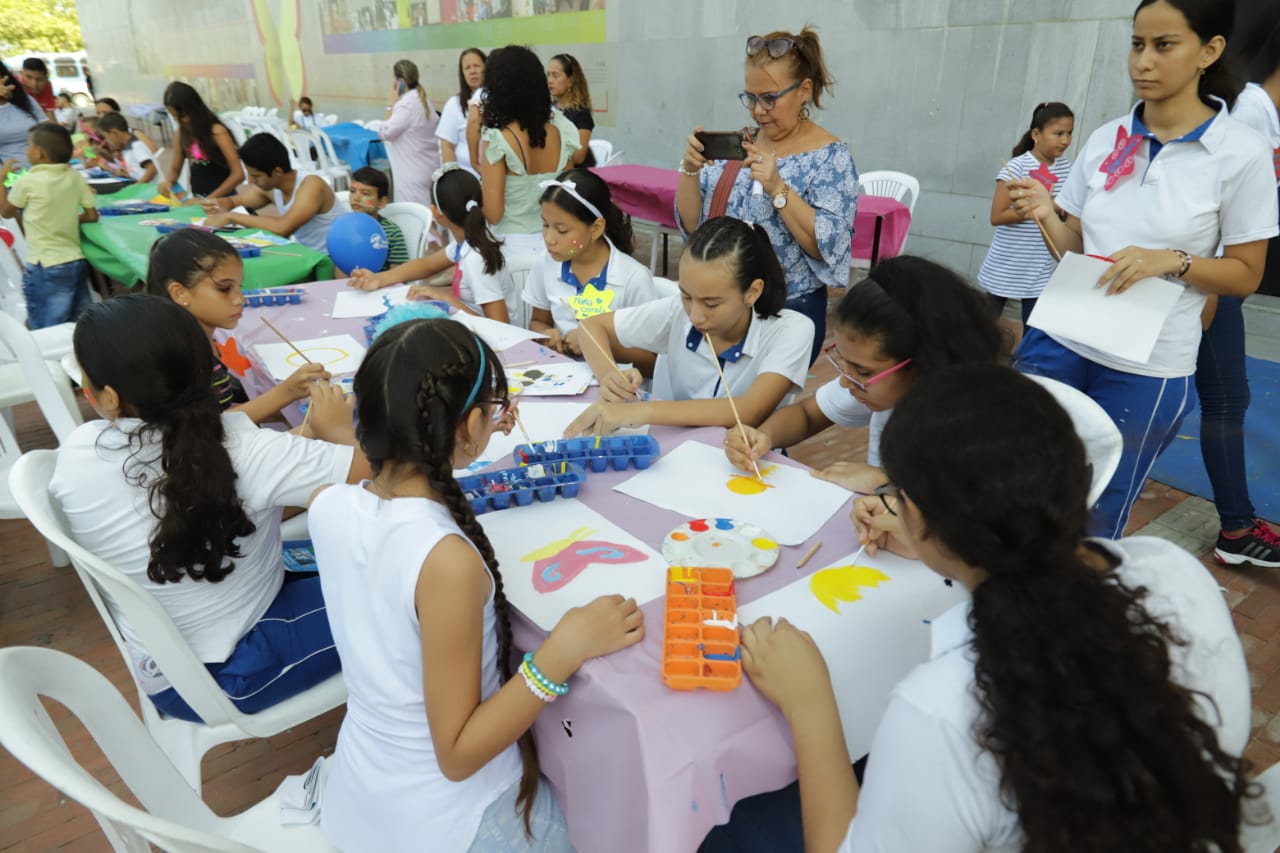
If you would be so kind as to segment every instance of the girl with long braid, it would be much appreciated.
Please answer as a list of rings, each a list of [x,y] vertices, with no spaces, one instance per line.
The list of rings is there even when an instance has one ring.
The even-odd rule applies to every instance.
[[[476,459],[510,407],[504,369],[491,349],[462,325],[447,319],[418,319],[390,328],[375,341],[357,373],[358,438],[374,470],[370,482],[321,490],[311,504],[310,525],[334,636],[350,697],[323,793],[322,827],[330,842],[347,852],[420,849],[439,851],[571,850],[565,819],[539,772],[529,728],[541,709],[569,689],[568,680],[585,661],[639,642],[643,636],[642,614],[634,600],[612,594],[567,612],[548,638],[524,658],[513,678],[509,610],[493,549],[452,472]]]

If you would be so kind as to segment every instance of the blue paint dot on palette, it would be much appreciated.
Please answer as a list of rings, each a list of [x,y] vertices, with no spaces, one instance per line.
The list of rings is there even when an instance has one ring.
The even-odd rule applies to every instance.
[[[715,524],[716,528],[722,530],[731,530],[735,528],[735,523],[732,519],[724,518],[715,518]]]

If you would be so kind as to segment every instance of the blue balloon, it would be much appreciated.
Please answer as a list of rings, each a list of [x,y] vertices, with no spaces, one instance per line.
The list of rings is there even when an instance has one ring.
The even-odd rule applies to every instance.
[[[329,255],[337,267],[348,274],[358,268],[376,272],[381,270],[388,256],[389,244],[385,233],[379,223],[370,215],[359,212],[350,212],[340,216],[331,223],[326,238],[326,247]]]

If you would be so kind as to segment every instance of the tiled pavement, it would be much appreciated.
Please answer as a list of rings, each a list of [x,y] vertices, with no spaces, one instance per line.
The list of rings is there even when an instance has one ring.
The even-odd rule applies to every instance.
[[[1206,502],[1157,483],[1149,483],[1134,510],[1129,529],[1173,538],[1203,558],[1225,590],[1247,654],[1253,688],[1253,734],[1246,754],[1258,770],[1280,761],[1280,573],[1254,569],[1228,570],[1217,566],[1207,554],[1214,530]],[[107,675],[132,703],[136,696],[117,650],[73,571],[53,569],[44,543],[25,520],[0,521],[0,646],[25,644],[54,647],[85,659]],[[230,745],[214,749],[204,760],[205,798],[216,812],[230,815],[267,796],[285,775],[305,771],[316,755],[332,749],[343,711],[339,709],[272,739]],[[109,849],[94,820],[84,808],[67,801],[0,749],[0,851],[99,851]],[[812,466],[822,466],[838,458],[857,458],[865,453],[865,430],[832,429],[794,449],[793,457]],[[53,439],[33,404],[17,409],[17,430],[22,448],[54,447]],[[73,752],[110,784],[120,785],[81,729],[73,725],[67,729]],[[809,390],[831,377],[831,367],[821,359],[808,383]],[[57,707],[51,712],[61,726],[67,714]]]

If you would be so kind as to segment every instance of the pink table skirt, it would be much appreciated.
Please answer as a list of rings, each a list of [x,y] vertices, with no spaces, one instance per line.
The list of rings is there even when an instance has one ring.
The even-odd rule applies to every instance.
[[[872,256],[876,219],[881,218],[881,231],[878,255],[880,260],[898,255],[905,241],[911,222],[911,214],[907,206],[891,197],[862,195],[859,199],[852,243],[852,254],[854,258],[870,260]]]

